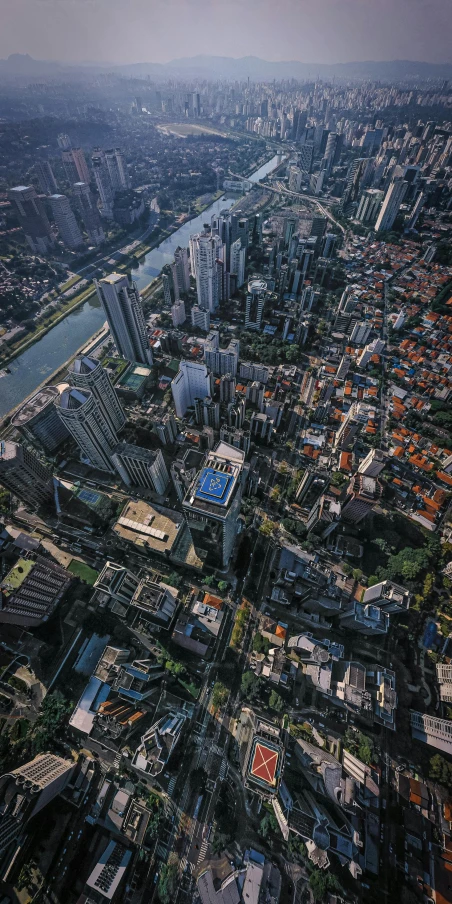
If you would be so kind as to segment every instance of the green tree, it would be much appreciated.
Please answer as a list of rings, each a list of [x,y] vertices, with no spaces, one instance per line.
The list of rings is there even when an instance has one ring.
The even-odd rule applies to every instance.
[[[316,869],[310,874],[309,883],[316,902],[323,902],[326,898],[327,892],[339,892],[341,888],[340,884],[333,874],[325,870],[320,870]]]
[[[284,702],[281,696],[274,690],[272,690],[269,697],[269,706],[277,712],[281,712],[284,708]]]
[[[171,572],[166,581],[170,586],[179,587],[182,581],[182,577],[177,573],[175,571]]]
[[[452,764],[447,761],[440,755],[436,753],[430,760],[429,776],[431,780],[440,784],[447,788],[450,792],[452,789]]]
[[[271,646],[269,639],[263,636],[260,632],[256,632],[255,636],[254,634],[252,649],[257,653],[264,653],[266,656]]]
[[[226,704],[229,694],[228,688],[224,684],[220,682],[216,682],[213,689],[212,696],[212,704],[215,710],[219,710]]]
[[[217,585],[220,592],[225,592],[228,588],[228,582],[223,580],[220,580]]]
[[[46,696],[42,703],[40,715],[35,723],[31,738],[33,750],[35,754],[43,752],[49,749],[52,749],[56,738],[62,734],[69,715],[73,708],[71,703],[58,691],[54,691]]]
[[[177,863],[173,861],[162,865],[160,871],[157,889],[161,904],[173,904],[176,894],[178,883],[178,870]]]
[[[260,681],[253,671],[248,671],[243,674],[241,681],[241,691],[242,695],[245,699],[254,700],[258,695],[260,687]]]
[[[279,832],[279,827],[276,818],[272,812],[267,811],[264,816],[260,823],[259,832],[262,838],[266,839],[273,836]]]

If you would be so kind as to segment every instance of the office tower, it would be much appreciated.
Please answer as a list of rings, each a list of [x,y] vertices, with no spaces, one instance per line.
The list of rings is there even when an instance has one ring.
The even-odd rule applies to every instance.
[[[230,254],[230,274],[236,276],[236,283],[238,289],[243,285],[245,278],[246,252],[246,248],[242,248],[240,237],[231,245]]]
[[[203,310],[197,305],[193,307],[191,313],[191,318],[192,326],[196,327],[208,333],[210,329],[210,312],[207,310]]]
[[[216,260],[222,259],[223,251],[223,243],[218,235],[212,235],[207,231],[201,234],[196,234],[190,237],[190,254],[196,280],[198,305],[201,309],[213,312],[217,309],[221,297],[220,275]]]
[[[27,241],[33,253],[45,255],[51,252],[54,240],[43,204],[32,186],[18,186],[8,190],[8,199],[13,202],[13,209],[24,232]]]
[[[371,449],[367,456],[363,459],[358,468],[358,473],[374,478],[378,477],[381,472],[384,468],[386,463],[386,457],[382,451],[378,449]]]
[[[261,327],[267,286],[265,279],[253,278],[248,281],[248,291],[246,299],[245,320],[245,329],[260,331]]]
[[[163,290],[165,305],[170,308],[173,302],[171,288],[171,283],[169,275],[166,273],[162,273],[162,282]]]
[[[95,180],[100,199],[100,213],[104,218],[111,219],[113,215],[113,206],[114,194],[105,158],[105,154],[102,150],[98,149],[93,153],[92,160],[92,165]]]
[[[332,258],[334,254],[337,240],[337,236],[333,233],[327,233],[324,238],[323,245],[321,253],[323,258],[328,259]]]
[[[112,187],[114,192],[123,190],[129,188],[129,179],[127,170],[122,151],[118,148],[105,150],[105,160]]]
[[[347,491],[347,495],[341,513],[341,518],[347,522],[357,524],[367,516],[379,500],[382,494],[382,486],[376,479],[359,474],[355,474],[352,478]]]
[[[57,410],[63,422],[75,440],[85,458],[91,463],[92,467],[104,471],[113,472],[114,468],[111,462],[111,456],[118,443],[117,433],[111,429],[98,405],[92,392],[74,387],[63,391],[60,397]]]
[[[72,153],[72,149],[62,150],[62,161],[65,174],[66,180],[69,184],[73,184],[74,182],[78,181],[79,177]]]
[[[177,247],[174,253],[174,259],[175,271],[179,293],[185,294],[189,292],[190,288],[190,275],[188,253],[188,248]]]
[[[196,552],[205,563],[222,568],[227,568],[237,535],[242,491],[242,475],[245,456],[243,452],[221,441],[212,452],[208,453],[204,466],[195,478],[188,490],[182,504],[185,517],[191,533]]]
[[[45,752],[37,756],[31,761],[0,777],[0,859],[11,846],[11,855],[17,851],[17,844],[20,836],[25,832],[30,821],[35,816],[59,794],[63,791],[71,776],[75,767],[73,762]]]
[[[154,422],[154,428],[159,440],[163,446],[172,445],[176,439],[178,431],[175,419],[172,413],[167,413],[159,420]]]
[[[88,184],[83,182],[76,182],[73,187],[74,193],[74,201],[82,219],[90,241],[94,245],[98,246],[105,240],[105,236],[96,202]]]
[[[171,313],[173,326],[176,328],[180,325],[184,323],[186,319],[185,303],[181,300],[171,306]]]
[[[284,247],[287,249],[290,244],[296,228],[297,222],[297,218],[288,217],[285,222],[284,237]]]
[[[52,454],[56,449],[69,435],[57,413],[55,403],[59,396],[59,389],[54,386],[47,386],[40,390],[17,411],[11,422],[13,427],[17,429],[32,443],[37,443],[48,453]]]
[[[127,276],[120,274],[114,273],[95,282],[98,296],[104,309],[112,336],[119,354],[128,360],[149,365],[153,363],[152,353],[148,342],[146,326],[142,305],[138,290],[134,284],[130,285]]]
[[[220,424],[220,407],[218,402],[213,401],[211,397],[208,396],[203,399],[199,398],[195,399],[195,416],[197,424],[210,427],[214,430],[219,430]]]
[[[341,202],[341,209],[346,210],[351,205],[357,204],[359,198],[362,190],[369,183],[372,170],[373,161],[366,157],[355,159],[351,164],[348,171],[345,189]]]
[[[392,182],[387,191],[374,229],[377,233],[391,230],[399,211],[401,205],[405,196],[408,184],[404,180],[400,179]]]
[[[51,471],[40,462],[36,455],[20,444],[9,441],[0,440],[0,483],[10,492],[17,497],[28,507],[34,507],[46,503],[51,503],[53,496],[53,483]]]
[[[34,170],[38,179],[41,191],[45,194],[50,195],[58,192],[58,188],[52,168],[48,161],[40,161],[35,164]]]
[[[56,194],[49,197],[49,201],[55,222],[58,228],[61,240],[65,246],[71,250],[75,250],[79,248],[83,245],[83,238],[73,212],[70,205],[69,199],[64,194]]]
[[[363,191],[355,218],[364,225],[369,226],[373,226],[377,219],[384,196],[384,192],[377,189],[371,188]]]
[[[369,337],[372,327],[368,322],[364,321],[357,321],[354,325],[352,332],[350,336],[350,341],[359,345],[364,345]]]
[[[336,166],[339,162],[343,145],[343,135],[333,132],[328,135],[325,150],[324,159],[325,169],[329,176],[334,166]]]
[[[206,365],[184,360],[181,360],[179,364],[179,372],[172,381],[171,388],[177,417],[183,418],[188,407],[193,407],[196,398],[204,398],[210,395],[210,380]]]
[[[69,379],[72,386],[91,392],[109,427],[112,432],[120,431],[126,423],[126,418],[119,399],[108,373],[102,366],[98,360],[87,356],[78,356],[69,367]]]
[[[66,150],[70,149],[71,145],[71,141],[68,135],[64,133],[62,133],[57,136],[57,140],[58,146],[61,150]]]
[[[314,146],[311,144],[305,144],[300,148],[299,155],[299,166],[302,171],[306,174],[310,174],[312,170],[313,159],[314,155]]]
[[[112,462],[124,483],[129,486],[149,489],[163,497],[169,484],[169,476],[161,450],[151,451],[123,442],[116,447],[112,455]]]
[[[310,237],[314,237],[316,240],[316,247],[319,247],[322,239],[325,233],[326,228],[327,224],[327,218],[320,216],[314,216],[313,219],[310,232]]]
[[[219,335],[216,331],[212,331],[208,336],[205,343],[204,352],[204,361],[209,370],[216,375],[229,374],[236,375],[237,371],[240,346],[239,341],[235,339],[231,339],[228,347],[225,349],[219,349]]]
[[[235,399],[236,381],[232,374],[228,373],[223,375],[220,380],[220,401],[223,403],[229,403],[234,401]]]
[[[239,237],[243,248],[248,248],[249,244],[249,221],[247,218],[235,213],[230,213],[229,216],[231,228],[231,243],[235,242]]]

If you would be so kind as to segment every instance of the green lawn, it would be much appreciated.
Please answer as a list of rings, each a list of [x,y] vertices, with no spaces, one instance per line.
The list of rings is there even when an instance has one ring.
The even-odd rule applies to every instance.
[[[93,586],[99,574],[94,569],[82,562],[76,559],[73,559],[67,569],[74,575],[84,581],[89,585]]]

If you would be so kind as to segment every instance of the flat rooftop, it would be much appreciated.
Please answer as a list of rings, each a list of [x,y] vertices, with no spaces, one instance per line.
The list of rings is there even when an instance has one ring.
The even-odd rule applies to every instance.
[[[57,388],[53,386],[48,386],[38,392],[21,407],[12,420],[12,425],[18,427],[28,422],[49,406],[58,397],[59,393]]]
[[[179,533],[184,528],[184,518],[181,514],[170,509],[152,506],[142,501],[130,501],[123,510],[120,517],[113,527],[114,534],[144,549],[149,548],[156,552],[163,554],[171,551],[177,540]]]
[[[196,498],[223,506],[227,504],[229,498],[234,484],[234,477],[232,473],[228,474],[206,466],[201,472],[195,494]]]

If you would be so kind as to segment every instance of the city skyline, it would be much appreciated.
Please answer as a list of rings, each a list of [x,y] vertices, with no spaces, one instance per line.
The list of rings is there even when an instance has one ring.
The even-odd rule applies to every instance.
[[[167,3],[155,0],[150,4],[134,0],[126,5],[124,0],[56,0],[17,0],[13,7],[10,0],[0,0],[3,28],[0,40],[0,58],[13,53],[29,54],[38,59],[109,64],[164,63],[181,58],[212,53],[237,58],[251,54],[272,61],[299,61],[314,65],[361,61],[419,60],[434,63],[446,63],[452,60],[449,38],[450,28],[450,0],[384,0],[377,4],[368,0],[322,0],[313,6],[301,0],[284,0],[276,6],[268,0],[232,0],[228,7],[229,15],[225,17],[223,6],[216,2],[204,7],[202,22],[197,19],[193,0],[171,0]],[[238,17],[242,26],[237,28]]]

